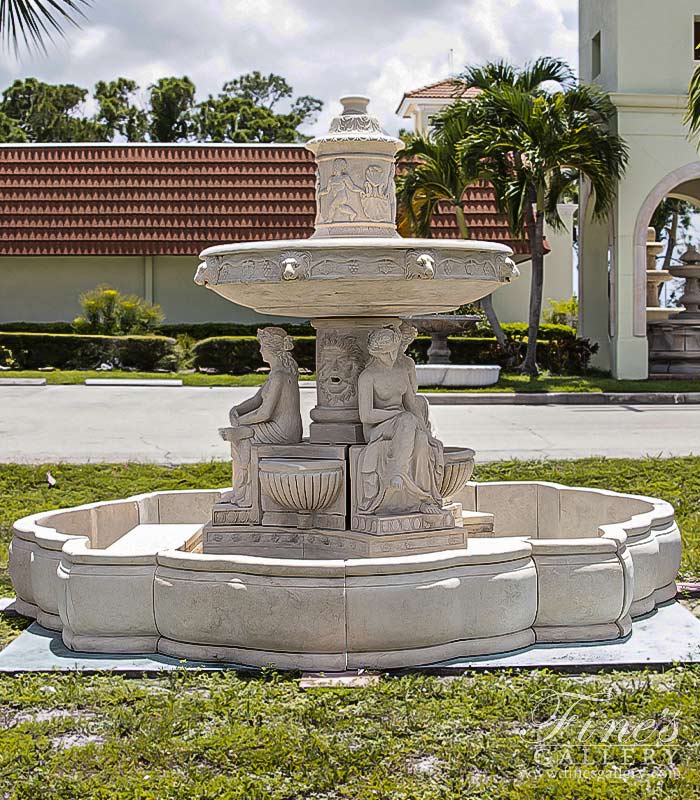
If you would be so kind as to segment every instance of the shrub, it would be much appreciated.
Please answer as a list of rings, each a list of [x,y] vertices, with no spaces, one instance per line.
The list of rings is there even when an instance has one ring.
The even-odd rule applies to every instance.
[[[76,333],[89,334],[116,335],[143,334],[153,332],[164,319],[164,315],[160,306],[152,304],[134,295],[126,296],[108,286],[102,286],[80,295],[80,301],[84,314],[73,321],[73,328]]]
[[[222,373],[235,374],[245,374],[265,365],[260,355],[258,339],[253,336],[241,336],[239,337],[213,337],[197,342],[192,349],[192,365],[198,369],[212,369]],[[315,337],[295,337],[293,355],[300,367],[315,371]]]
[[[578,298],[573,296],[568,300],[564,300],[556,301],[550,298],[548,300],[549,308],[543,312],[544,319],[549,323],[556,323],[569,325],[575,328],[578,328],[579,306]]]
[[[0,332],[0,345],[12,350],[17,367],[21,369],[35,369],[48,366],[63,369],[95,369],[105,363],[118,367],[143,371],[151,371],[155,369],[171,369],[177,367],[176,341],[167,337],[151,336],[129,336],[115,337],[95,335],[23,333],[12,333]]]
[[[12,351],[8,348],[0,344],[0,367],[13,367],[16,363]]]

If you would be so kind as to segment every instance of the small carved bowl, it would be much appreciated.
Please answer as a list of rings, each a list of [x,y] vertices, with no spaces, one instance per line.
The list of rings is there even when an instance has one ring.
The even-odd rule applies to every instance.
[[[275,462],[263,462],[260,466],[260,475],[261,489],[283,508],[296,513],[308,513],[322,510],[331,506],[338,496],[344,484],[344,471],[337,461],[295,459]]]
[[[474,470],[474,450],[469,448],[448,447],[444,449],[444,472],[441,490],[444,503],[450,502],[453,496],[463,488],[470,479]]]

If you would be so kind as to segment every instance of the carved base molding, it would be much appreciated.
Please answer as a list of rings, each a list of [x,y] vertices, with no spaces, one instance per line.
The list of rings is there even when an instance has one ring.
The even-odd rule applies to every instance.
[[[268,527],[297,528],[302,530],[317,529],[345,530],[345,515],[331,514],[320,512],[305,513],[282,511],[265,511],[262,517],[262,525]]]
[[[455,527],[455,519],[453,513],[449,510],[443,510],[443,512],[434,514],[418,513],[390,516],[381,516],[357,513],[352,516],[351,530],[381,535],[416,532],[430,530],[447,530]]]
[[[228,530],[205,526],[202,549],[205,554],[263,556],[275,558],[320,559],[341,559],[400,556],[409,553],[426,553],[467,547],[469,528],[453,528],[449,530],[427,531],[381,535],[365,532],[312,529],[305,531],[277,528],[264,529],[257,526],[238,526]]]
[[[212,527],[236,525],[253,524],[259,521],[257,511],[252,508],[240,508],[226,502],[222,502],[215,505],[212,512]]]

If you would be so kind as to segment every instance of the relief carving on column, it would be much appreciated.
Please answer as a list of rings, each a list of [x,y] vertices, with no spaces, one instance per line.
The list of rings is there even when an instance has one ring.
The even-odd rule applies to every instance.
[[[365,362],[364,355],[356,337],[335,331],[323,333],[319,338],[317,369],[317,389],[320,403],[325,406],[339,408],[357,406],[357,381]]]

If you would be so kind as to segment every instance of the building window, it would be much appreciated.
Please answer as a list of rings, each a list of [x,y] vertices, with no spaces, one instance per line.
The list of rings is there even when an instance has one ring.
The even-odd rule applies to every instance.
[[[694,21],[694,61],[700,61],[700,16],[695,16]]]
[[[601,33],[599,32],[592,38],[592,77],[595,78],[599,76],[601,72]],[[697,29],[697,22],[696,24],[696,31]]]

